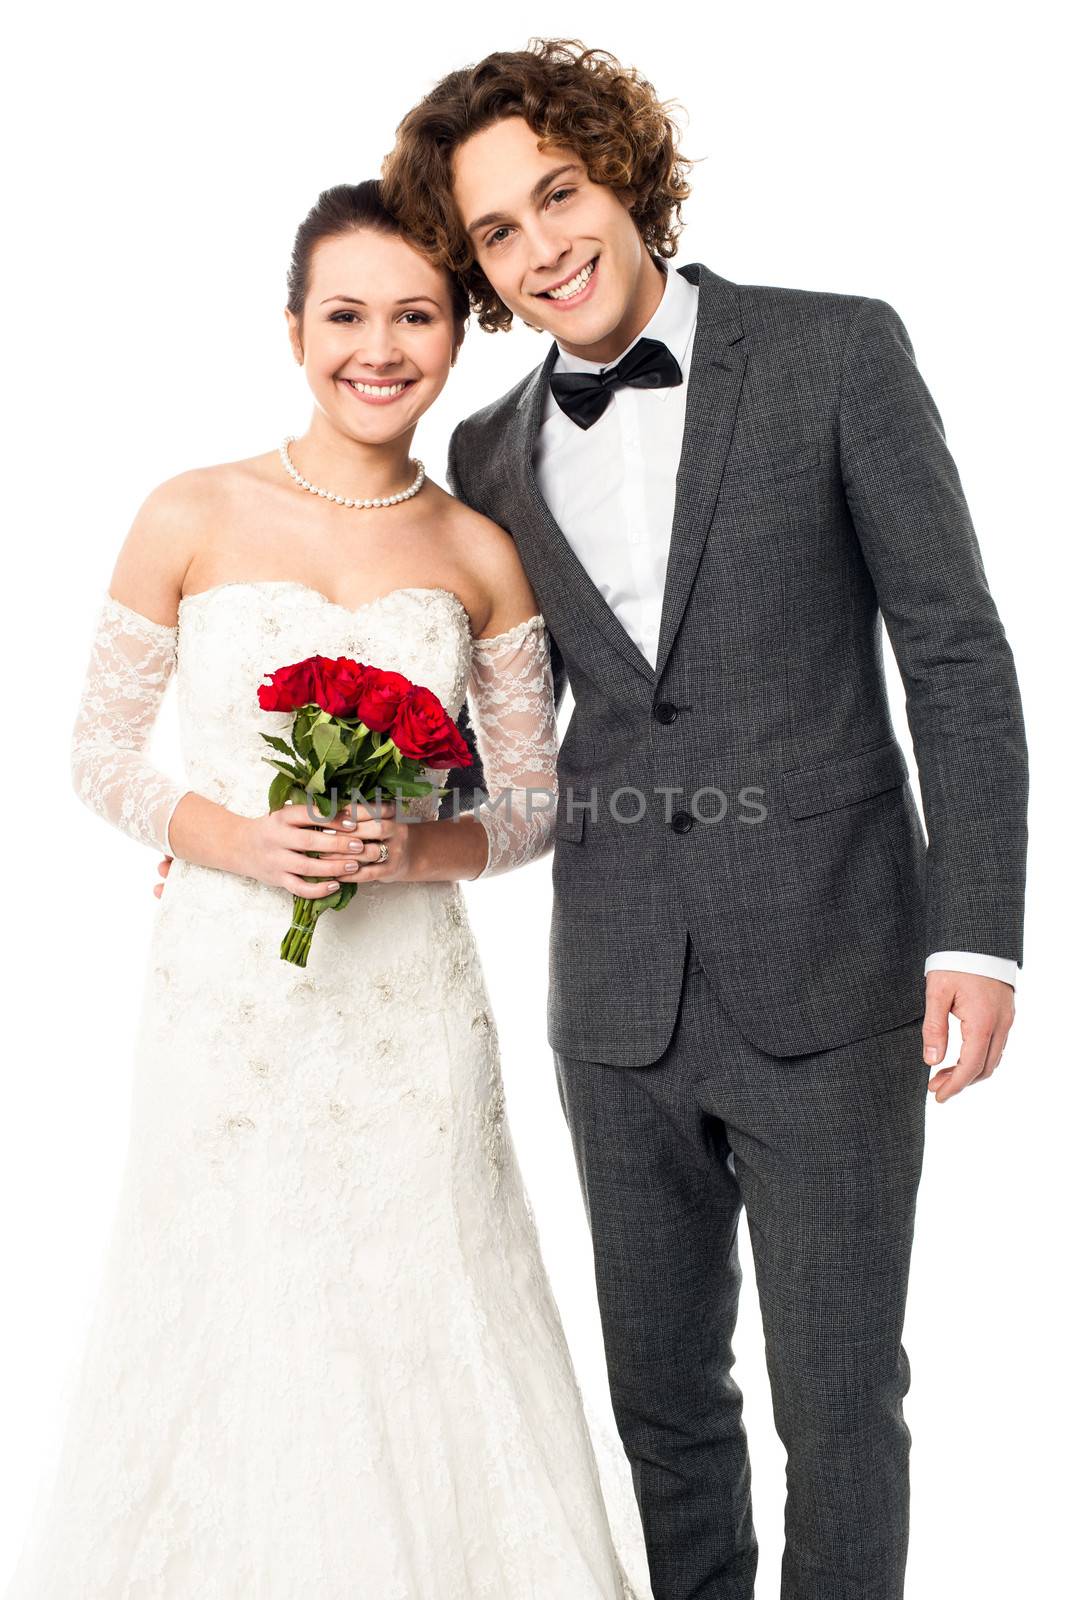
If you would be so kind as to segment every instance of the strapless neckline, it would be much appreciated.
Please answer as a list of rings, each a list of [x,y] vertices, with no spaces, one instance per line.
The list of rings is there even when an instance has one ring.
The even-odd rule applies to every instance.
[[[321,591],[299,580],[279,579],[275,580],[234,580],[181,596],[178,605],[178,616],[184,607],[198,600],[204,600],[226,589],[283,588],[292,588],[315,597],[330,608],[344,612],[349,616],[358,616],[400,595],[433,594],[439,595],[454,605],[461,614],[467,633],[472,640],[472,623],[465,605],[455,593],[443,586],[398,586],[353,608],[332,600]]]

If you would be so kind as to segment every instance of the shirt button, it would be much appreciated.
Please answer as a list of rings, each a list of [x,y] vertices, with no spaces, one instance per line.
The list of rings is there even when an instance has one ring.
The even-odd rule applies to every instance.
[[[693,827],[694,819],[689,812],[682,810],[672,815],[671,826],[674,832],[680,834],[687,833]]]

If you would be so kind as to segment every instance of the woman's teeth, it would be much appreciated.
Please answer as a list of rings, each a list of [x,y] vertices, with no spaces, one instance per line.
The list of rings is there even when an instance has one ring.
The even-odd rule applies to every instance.
[[[363,393],[376,397],[393,397],[403,392],[412,380],[405,380],[396,384],[388,385],[371,384],[353,380],[343,379],[347,384],[358,392]]]
[[[594,260],[584,267],[570,280],[556,289],[545,291],[547,297],[557,300],[562,300],[570,298],[581,291],[591,277],[595,264]]]

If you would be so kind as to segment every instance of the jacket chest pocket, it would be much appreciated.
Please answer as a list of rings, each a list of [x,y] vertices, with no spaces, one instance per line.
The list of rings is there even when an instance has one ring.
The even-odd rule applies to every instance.
[[[722,477],[718,498],[719,502],[743,501],[760,503],[785,502],[815,481],[821,461],[821,450],[818,441],[806,439],[782,447],[770,457],[755,456],[749,453],[736,460],[730,460]]]

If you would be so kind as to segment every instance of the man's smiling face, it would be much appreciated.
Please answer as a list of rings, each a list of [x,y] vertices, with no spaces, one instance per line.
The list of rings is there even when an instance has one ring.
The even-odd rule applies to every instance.
[[[616,358],[641,331],[662,297],[662,279],[634,224],[624,194],[589,180],[585,166],[574,151],[551,145],[539,150],[537,136],[523,118],[510,116],[477,132],[455,150],[452,160],[453,196],[480,267],[503,302],[526,323],[549,331],[566,351],[606,364]]]

